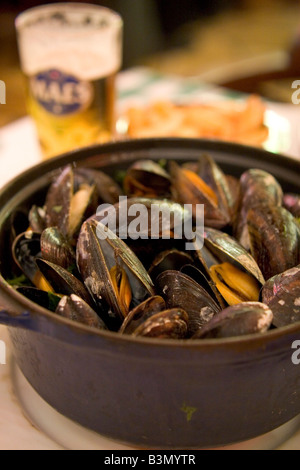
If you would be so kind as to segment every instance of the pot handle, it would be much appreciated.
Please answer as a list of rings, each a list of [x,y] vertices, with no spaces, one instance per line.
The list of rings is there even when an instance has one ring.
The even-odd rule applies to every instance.
[[[33,330],[37,330],[34,326],[34,321],[32,315],[28,312],[24,312],[18,315],[10,313],[10,312],[4,309],[0,311],[0,324],[10,327],[22,328],[24,329]]]
[[[11,298],[7,294],[4,288],[3,290],[0,290],[1,297],[0,300],[0,324],[4,325],[8,327],[19,328],[31,331],[39,332],[44,334],[48,336],[54,336],[53,319],[55,319],[55,314],[52,319],[36,314],[20,304],[11,302]]]
[[[71,328],[67,325],[57,325],[55,321],[55,314],[53,318],[49,318],[39,315],[37,315],[29,311],[24,311],[20,313],[13,313],[6,309],[0,306],[0,326],[1,324],[10,328],[22,329],[27,331],[36,333],[40,335],[70,344],[78,343],[78,335],[74,336],[74,332],[77,329]],[[89,341],[90,345],[93,341]]]
[[[0,324],[4,325],[10,328],[12,327],[40,333],[49,337],[56,337],[57,333],[52,321],[50,319],[35,315],[28,311],[24,311],[18,314],[10,312],[9,310],[0,307]]]

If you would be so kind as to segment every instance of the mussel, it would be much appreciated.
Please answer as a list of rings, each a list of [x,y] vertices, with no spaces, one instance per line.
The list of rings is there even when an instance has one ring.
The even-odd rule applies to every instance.
[[[217,315],[208,323],[194,335],[193,339],[223,338],[243,336],[258,333],[265,333],[270,329],[273,319],[273,312],[267,305],[257,302],[246,302],[241,304],[232,306],[226,309]]]
[[[164,339],[185,339],[188,331],[188,326],[189,318],[186,312],[182,309],[175,309],[166,310],[156,314],[152,316],[144,322],[134,331],[133,336],[138,336],[155,338]]]
[[[103,330],[107,330],[107,327],[103,321],[91,307],[81,298],[73,294],[69,296],[64,296],[60,301],[55,311],[57,314],[69,319],[83,324],[89,326],[99,329]]]
[[[183,339],[186,337],[188,330],[188,316],[186,312],[181,309],[167,309],[166,304],[163,298],[159,296],[153,296],[142,303],[128,314],[120,330],[120,333],[125,334],[129,334],[133,336],[139,336],[166,339]]]
[[[180,251],[184,250],[185,241],[182,238],[184,224],[186,220],[191,218],[191,213],[178,203],[166,199],[132,198],[127,199],[126,197],[120,199],[118,203],[113,206],[99,206],[97,213],[93,218],[97,224],[99,222],[109,227],[119,238],[126,240],[126,243],[139,259],[147,270],[152,266],[154,259],[158,253],[175,249]]]
[[[240,179],[240,198],[239,207],[235,216],[234,233],[235,238],[249,251],[250,246],[247,221],[249,210],[258,208],[262,205],[268,205],[271,207],[281,207],[283,200],[283,191],[281,186],[277,180],[268,172],[258,169],[250,169],[243,173]]]
[[[117,182],[111,177],[105,173],[99,170],[95,170],[90,168],[78,168],[78,167],[74,169],[75,181],[78,187],[83,184],[87,184],[91,186],[95,186],[98,199],[97,205],[98,204],[102,203],[113,204],[117,203],[123,192],[121,188]]]
[[[74,181],[74,172],[71,166],[67,166],[52,184],[49,189],[46,197],[45,208],[46,213],[45,218],[47,227],[58,227],[62,234],[71,240],[76,236],[83,222],[87,217],[91,216],[96,212],[98,204],[97,194],[95,185],[91,185],[87,183],[83,183],[76,189]]]
[[[41,234],[40,241],[41,255],[44,260],[51,262],[64,268],[70,271],[70,272],[74,272],[76,267],[76,256],[75,251],[72,245],[66,236],[56,227],[51,227],[44,230]]]
[[[159,296],[155,296],[147,299],[131,311],[124,320],[124,321],[119,331],[123,334],[134,334],[135,330],[142,324],[152,316],[160,312],[166,311],[166,304],[163,298]]]
[[[157,278],[156,285],[158,293],[164,298],[168,309],[178,308],[186,311],[188,315],[188,328],[187,337],[191,337],[222,309],[220,307],[216,302],[203,287],[198,284],[190,277],[178,271],[165,271]]]
[[[125,192],[129,197],[162,198],[169,198],[171,193],[171,179],[168,173],[157,163],[151,160],[140,160],[132,165],[127,171],[124,181],[124,186]]]
[[[174,238],[177,232],[182,237],[184,221],[190,217],[190,213],[180,204],[167,199],[133,198],[122,197],[117,204],[110,206],[99,207],[96,214],[93,218],[96,222],[100,222],[115,232],[117,236],[123,239],[136,241],[138,239],[148,240],[163,239],[169,240]]]
[[[300,321],[300,265],[285,272],[275,276],[267,281],[262,290],[262,299],[264,303],[268,305],[274,314],[274,318],[273,322],[274,326],[278,328],[292,324]]]
[[[10,282],[20,293],[53,313],[100,330],[108,329],[125,335],[163,339],[196,339],[223,338],[264,333],[271,328],[278,328],[300,321],[300,243],[299,196],[291,194],[283,195],[283,190],[277,180],[267,172],[257,169],[246,171],[240,179],[225,174],[210,156],[202,155],[197,162],[181,164],[171,161],[167,171],[156,162],[144,160],[132,164],[125,175],[124,190],[129,200],[111,177],[98,170],[69,165],[54,174],[43,205],[38,200],[26,214],[22,207],[11,219],[12,255],[14,260]],[[205,221],[204,232],[199,223],[199,205],[204,205]],[[26,277],[20,286],[20,269]]]
[[[36,258],[41,257],[40,240],[40,234],[31,231],[27,231],[17,236],[12,245],[12,255],[16,264],[30,282],[38,289],[53,292],[52,288],[40,271],[36,263]]]
[[[251,252],[262,272],[266,281],[274,276],[290,269],[297,265],[300,261],[300,229],[292,214],[285,209],[281,207],[266,205],[261,206],[250,210],[247,217],[248,228],[250,239],[250,244]]]
[[[39,269],[39,270],[52,288],[55,293],[69,296],[73,294],[77,295],[90,305],[93,305],[93,301],[83,283],[67,270],[58,265],[45,260],[46,259],[37,258],[36,263]]]
[[[162,272],[171,270],[175,271],[179,271],[185,266],[190,264],[194,261],[192,256],[187,252],[179,251],[175,249],[171,249],[158,254],[153,261],[149,270],[149,274],[154,282],[157,278]]]
[[[41,234],[46,228],[46,214],[45,209],[36,205],[33,205],[29,212],[28,216],[29,226],[30,228],[33,232]]]
[[[149,297],[154,295],[154,287],[151,279],[142,264],[126,244],[105,226],[91,218],[83,224],[78,240],[77,247],[77,264],[85,285],[96,303],[106,317],[103,321],[110,323],[112,327],[118,329],[130,310]]]
[[[174,199],[182,204],[191,204],[193,208],[193,216],[197,219],[197,206],[204,205],[204,213],[207,226],[221,229],[231,224],[234,202],[225,176],[215,163],[209,157],[203,156],[199,163],[198,171],[193,171],[188,167],[181,166],[174,162],[170,162],[170,171],[172,179],[172,189]]]
[[[219,299],[221,306],[240,304],[241,302],[258,301],[261,288],[265,281],[262,273],[258,265],[254,259],[243,246],[238,243],[233,237],[218,230],[206,228],[204,232],[204,244],[203,248],[197,251],[198,257],[207,275],[207,278],[211,280],[211,286]]]

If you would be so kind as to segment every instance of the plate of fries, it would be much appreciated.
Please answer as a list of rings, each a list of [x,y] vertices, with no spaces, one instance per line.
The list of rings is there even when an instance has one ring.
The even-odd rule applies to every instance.
[[[122,116],[123,126],[126,131],[127,137],[132,138],[165,137],[209,138],[256,146],[262,146],[269,138],[269,129],[265,122],[266,105],[259,96],[252,95],[243,100],[226,100],[212,103],[186,104],[180,104],[169,101],[155,101],[144,106],[133,106],[128,108]]]

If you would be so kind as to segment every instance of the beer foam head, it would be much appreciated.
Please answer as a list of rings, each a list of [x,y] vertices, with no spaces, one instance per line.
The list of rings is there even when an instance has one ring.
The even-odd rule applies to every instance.
[[[23,13],[16,19],[21,65],[24,73],[29,76],[51,69],[57,69],[72,74],[82,80],[95,80],[113,74],[121,68],[122,54],[122,30],[123,24],[120,16],[108,9],[94,5],[63,3],[56,5],[50,5],[34,8]]]

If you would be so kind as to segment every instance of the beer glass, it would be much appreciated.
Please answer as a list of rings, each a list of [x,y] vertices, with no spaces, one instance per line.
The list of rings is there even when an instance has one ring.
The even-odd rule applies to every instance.
[[[28,94],[28,111],[35,123],[43,154],[47,158],[81,147],[110,140],[115,136],[115,79],[122,62],[122,43],[123,21],[118,14],[106,8],[96,5],[80,3],[58,3],[33,8],[21,13],[16,20],[16,28],[18,40],[21,68],[26,77]]]

